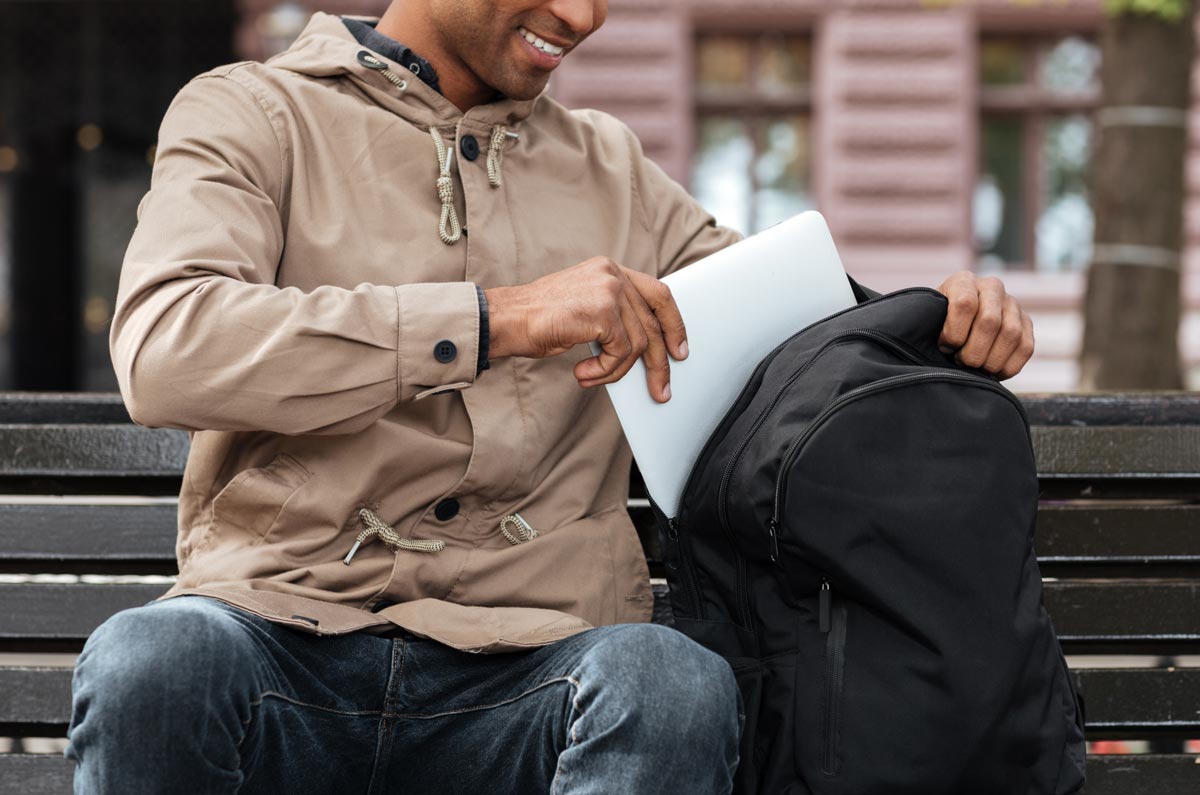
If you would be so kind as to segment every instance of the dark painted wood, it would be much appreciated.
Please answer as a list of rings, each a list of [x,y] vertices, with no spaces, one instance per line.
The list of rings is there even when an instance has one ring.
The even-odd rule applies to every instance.
[[[1072,672],[1077,687],[1085,699],[1089,740],[1111,735],[1126,738],[1162,737],[1167,734],[1184,737],[1200,736],[1200,668],[1124,668],[1120,669],[1079,669]],[[0,735],[11,733],[26,736],[54,736],[63,734],[70,717],[72,669],[68,668],[34,667],[0,667]]]
[[[1200,790],[1200,767],[1194,754],[1148,754],[1144,755],[1095,755],[1088,757],[1086,765],[1087,784],[1082,795],[1192,795]]]
[[[1200,641],[1200,580],[1153,581],[1119,580],[1113,581],[1046,583],[1044,591],[1045,605],[1060,640],[1065,645],[1090,642],[1131,643],[1194,648]]]
[[[24,795],[66,795],[72,792],[74,764],[59,754],[0,754],[0,792]]]
[[[126,505],[47,504],[0,504],[0,561],[54,561],[83,560],[103,563],[113,561],[155,561],[174,567],[177,506],[172,504]]]
[[[1200,477],[1200,425],[1188,426],[1169,426],[1033,427],[1032,432],[1037,464],[1040,477],[1082,476],[1128,478],[1171,476]]]
[[[1165,734],[1200,738],[1200,668],[1120,668],[1116,669],[1080,669],[1072,671],[1077,687],[1084,699],[1089,740],[1104,734],[1123,737],[1158,736]]]
[[[1087,765],[1088,783],[1083,795],[1166,795],[1170,793],[1192,793],[1196,791],[1197,771],[1196,756],[1182,755],[1118,755],[1089,757]],[[0,759],[0,782],[20,782],[21,795],[64,795],[72,790],[73,763],[56,754],[1,754]]]
[[[64,736],[70,718],[72,669],[43,667],[0,667],[0,736]]]
[[[0,426],[0,477],[57,476],[166,476],[181,477],[186,460],[189,443],[188,435],[181,431],[160,429],[152,430],[129,424],[80,425],[9,424]]]
[[[1020,396],[1031,425],[1066,426],[1162,425],[1200,425],[1200,393],[1188,392],[1143,392],[1139,393],[1025,394]]]
[[[1149,582],[1127,580],[1111,582],[1050,582],[1045,584],[1045,603],[1062,644],[1083,643],[1136,644],[1146,649],[1158,646],[1200,648],[1200,580]],[[94,628],[116,611],[144,604],[167,590],[168,585],[135,584],[47,583],[0,584],[0,640],[12,645],[21,639],[76,641],[81,643]],[[656,602],[664,601],[666,586],[654,586]],[[656,614],[665,620],[665,606],[656,604]]]
[[[1128,564],[1132,566],[1200,564],[1200,505],[1118,504],[1058,505],[1044,502],[1038,510],[1035,547],[1044,572],[1048,564]]]
[[[19,647],[18,639],[82,642],[103,621],[120,610],[143,605],[164,593],[170,586],[165,584],[144,584],[36,583],[22,584],[0,583],[0,641],[11,647]]]
[[[118,393],[0,392],[0,424],[107,424],[132,422]]]

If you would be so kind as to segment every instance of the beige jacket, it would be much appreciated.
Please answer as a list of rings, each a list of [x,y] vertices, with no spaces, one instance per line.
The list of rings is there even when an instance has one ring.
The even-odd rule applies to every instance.
[[[191,80],[176,95],[161,124],[150,190],[138,206],[138,224],[125,256],[110,343],[122,394],[135,422],[191,431],[191,448],[180,495],[177,582],[163,598],[205,593],[282,623],[320,634],[389,630],[394,624],[462,649],[491,652],[543,645],[593,626],[650,620],[652,600],[644,557],[626,508],[631,455],[604,388],[582,389],[571,370],[591,353],[586,344],[550,359],[502,358],[476,376],[480,321],[476,287],[521,284],[599,254],[659,277],[736,240],[642,153],[634,135],[620,121],[597,111],[569,111],[545,94],[531,101],[502,100],[462,112],[394,62],[368,57],[337,15],[317,12],[290,49],[266,61],[222,65]],[[506,538],[500,522],[518,512],[538,536]],[[387,527],[365,538],[348,564],[344,561],[368,521],[365,507]],[[459,141],[473,135],[483,151],[473,162],[460,156]],[[443,181],[431,127],[452,155]],[[442,521],[433,509],[448,497],[458,500],[458,512]],[[434,353],[442,341],[453,342],[454,357]],[[455,215],[465,229],[460,239],[453,239]]]

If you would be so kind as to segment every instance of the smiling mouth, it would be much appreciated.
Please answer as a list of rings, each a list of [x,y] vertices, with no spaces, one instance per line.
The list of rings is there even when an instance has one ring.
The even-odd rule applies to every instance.
[[[541,52],[553,57],[561,56],[565,53],[566,48],[552,44],[537,36],[522,26],[518,28],[518,32],[524,39]]]

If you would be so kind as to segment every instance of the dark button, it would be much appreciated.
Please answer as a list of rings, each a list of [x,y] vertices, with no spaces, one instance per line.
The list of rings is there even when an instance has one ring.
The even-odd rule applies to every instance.
[[[476,160],[480,152],[477,139],[471,135],[464,135],[460,141],[460,149],[463,157],[470,161]]]
[[[371,612],[377,613],[398,603],[385,599],[377,603],[371,608]]]
[[[435,358],[442,363],[449,363],[455,358],[457,351],[455,344],[449,340],[441,340],[436,345],[434,351]]]
[[[435,507],[434,513],[438,520],[445,521],[454,517],[458,512],[460,506],[458,501],[454,498],[447,498],[440,501]]]

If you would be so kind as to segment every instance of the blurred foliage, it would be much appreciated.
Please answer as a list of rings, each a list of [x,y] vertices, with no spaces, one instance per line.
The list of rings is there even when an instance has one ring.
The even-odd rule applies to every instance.
[[[1104,6],[1107,13],[1111,16],[1124,14],[1150,16],[1159,18],[1168,22],[1177,22],[1185,15],[1188,5],[1193,0],[1104,0]]]
[[[1129,15],[1152,16],[1168,22],[1177,22],[1182,19],[1189,5],[1194,0],[1103,0],[1104,9],[1109,16]],[[930,8],[944,8],[961,4],[964,0],[920,0],[921,5]],[[1014,5],[1029,7],[1043,4],[1054,5],[1061,5],[1065,0],[1011,0]]]

